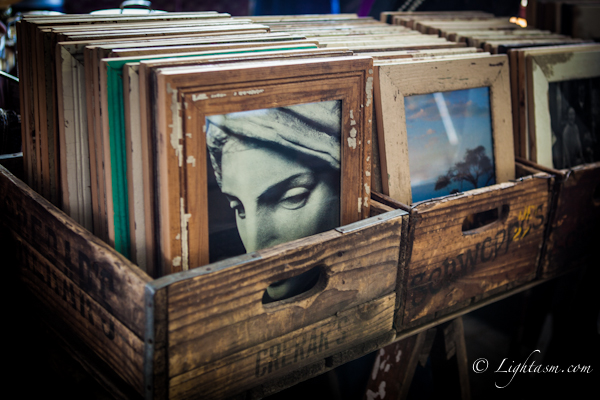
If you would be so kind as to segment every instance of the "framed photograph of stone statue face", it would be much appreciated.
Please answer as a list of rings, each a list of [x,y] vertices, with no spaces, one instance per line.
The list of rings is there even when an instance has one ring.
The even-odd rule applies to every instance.
[[[375,74],[377,129],[379,141],[382,186],[384,193],[402,203],[409,204],[507,181],[514,178],[514,157],[508,62],[505,55],[480,57],[379,65]]]
[[[194,67],[184,70],[160,70],[156,72],[157,103],[165,109],[157,107],[156,126],[158,211],[162,262],[165,272],[174,272],[203,265],[237,255],[249,253],[333,229],[369,216],[372,89],[372,60],[367,57],[338,57],[330,59],[293,60]]]
[[[341,100],[326,101],[265,109],[244,111],[206,117],[208,203],[209,231],[209,261],[214,262],[221,259],[269,247],[338,227],[340,223]]]
[[[550,168],[565,169],[578,165],[600,161],[600,50],[574,52],[567,47],[550,54],[533,55],[527,56],[528,96],[528,117],[530,138],[533,142],[530,158],[537,163]]]

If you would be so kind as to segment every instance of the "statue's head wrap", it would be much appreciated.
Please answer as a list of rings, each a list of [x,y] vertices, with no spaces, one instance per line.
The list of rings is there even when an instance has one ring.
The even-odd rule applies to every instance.
[[[287,153],[295,152],[322,163],[333,169],[339,170],[341,155],[340,143],[341,127],[341,101],[333,101],[303,104],[291,106],[238,112],[221,115],[207,117],[207,128],[206,132],[207,144],[212,164],[219,187],[222,179],[221,162],[224,146],[230,139],[234,138],[242,142],[281,148]]]

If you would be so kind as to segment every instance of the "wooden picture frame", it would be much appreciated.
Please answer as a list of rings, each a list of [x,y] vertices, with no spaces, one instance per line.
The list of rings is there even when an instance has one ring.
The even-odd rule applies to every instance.
[[[191,67],[183,71],[157,70],[151,79],[155,90],[154,113],[155,119],[153,132],[157,163],[155,191],[158,195],[157,218],[159,232],[160,262],[164,275],[207,264],[209,260],[207,178],[206,117],[241,111],[265,109],[336,100],[341,100],[340,226],[369,217],[370,187],[372,91],[373,73],[371,57],[349,57],[323,58],[216,65],[200,67]]]
[[[572,80],[596,78],[600,77],[600,49],[592,51],[578,51],[574,49],[564,48],[551,53],[528,55],[526,61],[528,116],[529,139],[533,139],[534,143],[530,143],[530,159],[540,165],[555,169],[553,161],[553,143],[549,99],[549,85],[552,83]]]
[[[508,60],[505,55],[483,57],[442,60],[420,61],[376,66],[375,81],[375,92],[378,139],[379,143],[382,186],[384,193],[398,201],[407,204],[412,204],[412,195],[409,162],[407,127],[404,100],[407,96],[489,87],[489,91],[496,184],[515,178],[509,72]]]
[[[528,114],[528,110],[530,107],[527,100],[527,92],[528,84],[526,62],[528,56],[554,53],[558,51],[569,51],[578,52],[585,51],[600,50],[600,44],[588,43],[577,43],[565,45],[516,48],[512,48],[508,50],[508,54],[511,67],[511,86],[513,109],[513,117],[515,152],[515,156],[525,159],[530,159],[530,154],[534,153],[531,146],[535,146],[535,138],[529,133]]]
[[[224,53],[219,55],[146,59],[139,62],[128,62],[123,68],[123,78],[125,111],[125,134],[127,153],[127,177],[129,197],[132,260],[153,277],[158,274],[154,267],[154,191],[151,179],[152,159],[149,129],[150,124],[147,113],[151,101],[148,97],[147,70],[151,68],[171,68],[218,63],[233,63],[243,61],[257,61],[294,58],[309,58],[343,56],[353,55],[348,51],[311,48],[299,50],[290,48],[282,51],[281,47],[269,48],[271,50],[249,47],[245,53]]]

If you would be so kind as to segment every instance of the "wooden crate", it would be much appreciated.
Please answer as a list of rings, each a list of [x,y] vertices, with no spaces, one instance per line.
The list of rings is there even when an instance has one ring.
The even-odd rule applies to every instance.
[[[556,178],[554,190],[553,209],[550,218],[549,232],[541,262],[540,271],[543,278],[552,277],[583,265],[588,265],[592,257],[597,257],[600,240],[600,162],[586,164],[569,169],[561,170],[550,169],[526,160],[520,160],[531,172],[542,171],[554,174]]]
[[[543,173],[538,173],[508,183],[498,184],[445,197],[417,203],[410,207],[403,205],[381,195],[375,195],[375,199],[388,205],[410,210],[409,229],[405,246],[402,252],[404,259],[404,269],[400,271],[399,307],[395,320],[396,330],[401,331],[427,323],[446,314],[465,308],[485,298],[505,291],[535,279],[549,213],[553,176]],[[475,229],[463,231],[463,225],[472,215],[498,209],[498,217],[495,221]]]
[[[362,355],[352,350],[365,344],[386,338],[387,343],[394,338],[393,323],[402,226],[407,223],[408,213],[397,210],[310,237],[155,280],[72,220],[0,166],[0,229],[4,230],[17,259],[14,268],[20,278],[41,302],[51,317],[88,347],[143,396],[156,399],[224,398],[258,386],[294,371],[321,363],[331,366],[340,360]],[[271,283],[297,275],[316,267],[320,268],[319,282],[307,292],[293,298],[270,304],[262,304],[263,293]]]

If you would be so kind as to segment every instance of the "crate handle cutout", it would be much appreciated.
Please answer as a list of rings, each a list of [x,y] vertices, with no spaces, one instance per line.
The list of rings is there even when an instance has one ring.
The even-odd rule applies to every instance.
[[[498,222],[506,219],[509,213],[510,208],[509,205],[501,205],[503,206],[494,208],[484,211],[468,215],[463,222],[462,227],[462,231],[464,235],[476,234],[488,229]]]
[[[308,297],[321,290],[325,287],[325,273],[322,266],[317,266],[298,275],[278,281],[270,285],[265,291],[262,298],[262,303],[270,306],[280,304],[284,301],[287,303]]]

